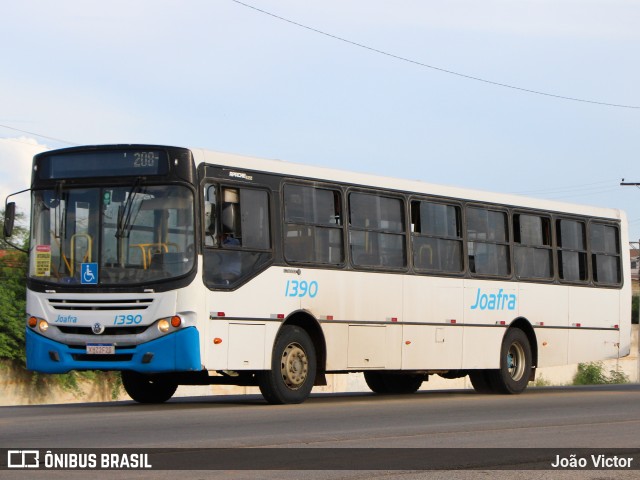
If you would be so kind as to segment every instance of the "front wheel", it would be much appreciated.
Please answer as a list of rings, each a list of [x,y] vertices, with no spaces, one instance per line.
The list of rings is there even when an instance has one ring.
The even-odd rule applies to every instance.
[[[313,386],[317,369],[315,348],[308,334],[299,327],[285,324],[281,329],[276,339],[273,350],[271,369],[259,374],[259,387],[262,394],[269,404],[291,404],[302,403],[309,395]]]
[[[122,371],[121,375],[123,387],[129,396],[135,401],[141,403],[161,403],[165,402],[171,398],[177,389],[177,383],[165,377],[151,375],[147,375],[132,371]]]

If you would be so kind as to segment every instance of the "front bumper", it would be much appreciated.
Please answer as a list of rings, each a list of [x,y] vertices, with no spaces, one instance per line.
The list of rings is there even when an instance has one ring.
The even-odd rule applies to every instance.
[[[64,373],[74,370],[130,370],[142,373],[155,373],[181,371],[198,371],[202,368],[199,343],[199,333],[195,327],[188,327],[154,340],[134,346],[117,348],[115,355],[87,355],[85,347],[70,346],[44,337],[27,328],[26,333],[26,347],[27,369],[44,373]]]

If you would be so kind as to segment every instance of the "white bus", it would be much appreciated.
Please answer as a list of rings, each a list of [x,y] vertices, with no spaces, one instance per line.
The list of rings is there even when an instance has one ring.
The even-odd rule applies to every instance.
[[[192,149],[147,145],[73,147],[37,154],[33,161],[30,255],[27,301],[27,368],[51,374],[84,369],[121,371],[125,390],[137,402],[165,402],[180,384],[224,384],[258,386],[268,403],[302,403],[315,385],[326,384],[326,374],[362,372],[369,387],[379,394],[412,393],[432,374],[454,379],[468,375],[477,392],[521,393],[539,368],[620,357],[630,352],[631,296],[627,223],[621,211],[440,186]]]

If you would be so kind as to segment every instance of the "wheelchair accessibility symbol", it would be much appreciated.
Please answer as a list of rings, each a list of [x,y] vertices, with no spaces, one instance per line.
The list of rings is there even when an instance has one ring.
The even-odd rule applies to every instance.
[[[98,263],[81,263],[81,284],[98,284]]]

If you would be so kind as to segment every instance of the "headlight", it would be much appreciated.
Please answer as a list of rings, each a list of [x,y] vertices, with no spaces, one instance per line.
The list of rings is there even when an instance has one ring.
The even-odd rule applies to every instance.
[[[166,333],[173,329],[177,329],[182,326],[182,319],[179,315],[174,315],[174,316],[161,319],[157,322],[157,326],[158,330],[162,333]]]
[[[41,319],[38,323],[38,328],[40,331],[40,332],[44,333],[48,330],[49,326],[48,322],[45,320]]]

